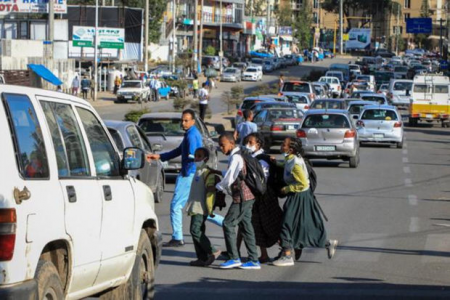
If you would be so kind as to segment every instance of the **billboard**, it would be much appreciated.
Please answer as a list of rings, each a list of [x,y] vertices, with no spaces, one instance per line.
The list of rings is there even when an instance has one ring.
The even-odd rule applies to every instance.
[[[371,39],[371,29],[367,28],[352,28],[348,33],[348,40],[345,44],[345,48],[350,50],[351,49],[366,49],[370,47]]]
[[[98,28],[97,32],[98,34],[98,42],[99,48],[118,49],[124,49],[125,35],[125,30],[122,28]],[[72,41],[74,47],[94,47],[95,27],[78,26],[74,26],[72,33]]]
[[[11,13],[49,13],[49,0],[0,0],[0,15],[7,15]],[[67,0],[54,0],[54,9],[55,13],[62,14],[67,14]]]

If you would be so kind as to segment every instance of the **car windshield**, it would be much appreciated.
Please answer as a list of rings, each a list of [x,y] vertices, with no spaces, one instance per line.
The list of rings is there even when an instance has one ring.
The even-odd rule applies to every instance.
[[[254,100],[246,100],[242,102],[241,110],[249,109],[250,108],[256,103],[260,102],[262,101]]]
[[[394,72],[407,72],[408,68],[407,70],[407,67],[395,67]]]
[[[394,87],[393,85],[393,90],[396,91],[400,91],[411,90],[412,88],[412,82],[395,82]]]
[[[369,82],[370,82],[370,76],[358,76],[357,79],[359,80],[363,80]]]
[[[236,73],[236,69],[226,69],[225,68],[224,73]]]
[[[302,116],[300,112],[296,110],[269,110],[268,112],[269,120],[274,121],[272,120],[287,119],[294,119],[301,118]]]
[[[350,124],[346,116],[342,115],[334,114],[324,114],[322,115],[311,115],[307,117],[306,118],[302,126],[302,128],[350,128]]]
[[[254,73],[252,72],[257,72],[257,69],[253,68],[249,68],[245,71],[247,72]]]
[[[272,62],[268,61],[263,62],[267,65],[271,65],[271,63]]]
[[[283,88],[282,90],[286,92],[293,92],[310,93],[310,87],[308,83],[294,82],[286,82],[285,84],[284,82]]]
[[[122,88],[141,88],[141,82],[136,82],[124,81],[122,85]]]
[[[140,121],[139,126],[147,133],[162,133],[166,136],[180,136],[184,135],[184,131],[181,127],[180,118],[156,118],[154,119],[144,119]]]
[[[261,64],[264,62],[260,59],[252,59],[251,62],[255,64]]]
[[[379,120],[392,121],[396,121],[398,120],[397,115],[394,110],[378,109],[368,109],[370,110],[365,110],[362,116],[361,117],[362,120]]]
[[[319,100],[315,100],[311,105],[310,109],[345,109],[344,107],[344,103],[346,102],[340,101],[335,101],[331,100],[323,101]]]
[[[383,97],[379,97],[368,95],[366,96],[361,96],[361,99],[365,101],[369,101],[376,102],[380,104],[384,104],[386,102],[384,98]]]
[[[360,114],[362,110],[365,105],[366,104],[354,104],[350,106],[349,111],[350,114],[358,114],[358,115]]]
[[[308,102],[307,97],[299,95],[286,95],[286,99],[287,98],[289,102],[303,104],[308,104]]]

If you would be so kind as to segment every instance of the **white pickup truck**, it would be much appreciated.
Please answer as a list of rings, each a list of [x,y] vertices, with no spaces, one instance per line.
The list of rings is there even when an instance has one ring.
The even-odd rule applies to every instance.
[[[160,260],[162,240],[154,207],[153,193],[145,184],[127,175],[128,171],[141,168],[146,158],[140,148],[124,148],[122,160],[108,131],[96,112],[89,103],[76,97],[56,92],[10,85],[0,85],[0,134],[2,141],[0,160],[0,299],[78,299],[93,295],[101,295],[107,299],[143,299],[143,294],[152,299],[155,270]]]
[[[149,85],[145,82],[140,80],[125,80],[122,84],[117,93],[117,102],[128,102],[129,100],[136,101],[140,103],[142,102],[146,102],[150,101],[151,94],[150,93],[150,89]]]

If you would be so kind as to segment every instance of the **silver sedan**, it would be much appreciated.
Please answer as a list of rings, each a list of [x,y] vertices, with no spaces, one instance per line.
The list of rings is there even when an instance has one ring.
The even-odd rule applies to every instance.
[[[403,124],[401,120],[401,116],[398,112],[395,107],[384,105],[375,105],[371,106],[365,106],[356,124],[357,125],[358,135],[360,143],[366,142],[381,143],[388,143],[395,144],[399,148],[403,148],[403,134],[404,136]]]
[[[301,139],[306,157],[312,159],[317,159],[324,158],[329,160],[334,159],[341,159],[349,162],[350,168],[356,168],[359,163],[359,150],[358,135],[356,129],[352,123],[348,111],[344,110],[324,109],[308,110],[304,116],[303,121],[297,133],[297,137]]]

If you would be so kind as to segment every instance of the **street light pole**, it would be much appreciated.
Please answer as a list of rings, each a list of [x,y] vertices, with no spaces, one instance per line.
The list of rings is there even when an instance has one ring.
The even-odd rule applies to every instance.
[[[97,88],[98,70],[97,66],[98,54],[98,0],[96,0],[95,9],[95,20],[94,39],[94,99],[92,100],[96,101],[97,99]]]
[[[193,63],[195,72],[199,71],[198,70],[198,35],[197,37],[198,31],[198,0],[194,0],[194,13],[193,40],[194,46]]]
[[[223,22],[222,17],[223,19],[222,8],[222,0],[220,0],[220,32],[219,37],[220,49],[219,53],[220,67],[220,74],[222,74],[223,68],[222,58],[223,56],[223,45],[222,41],[223,29]]]
[[[146,0],[145,5],[145,30],[144,35],[145,35],[144,39],[145,43],[144,50],[144,70],[147,75],[148,69],[148,61],[149,59],[148,54],[149,34],[149,0]]]
[[[340,31],[339,29],[340,37],[339,36],[340,43],[340,53],[342,56],[343,52],[343,0],[340,0],[339,18],[339,23]]]
[[[175,58],[176,52],[175,48],[176,42],[176,0],[173,0],[173,8],[172,12],[173,18],[173,29],[172,34],[173,32],[172,39],[172,72],[175,73]]]

